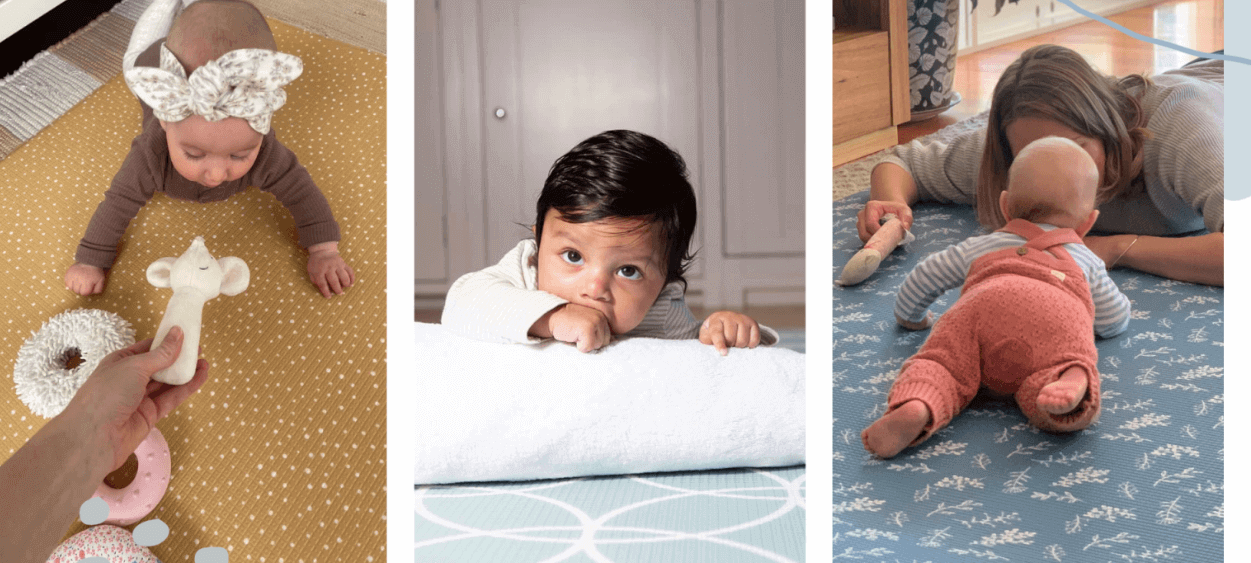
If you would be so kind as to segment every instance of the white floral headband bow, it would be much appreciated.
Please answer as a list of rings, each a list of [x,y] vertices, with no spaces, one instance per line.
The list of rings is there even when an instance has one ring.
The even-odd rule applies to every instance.
[[[196,69],[188,78],[182,65],[163,43],[160,48],[160,68],[137,66],[125,72],[125,80],[132,91],[152,108],[157,119],[171,122],[180,121],[194,114],[214,122],[230,117],[243,118],[257,133],[268,134],[272,113],[284,105],[286,97],[283,87],[302,74],[302,60],[293,55],[262,49],[240,49],[228,52]]]

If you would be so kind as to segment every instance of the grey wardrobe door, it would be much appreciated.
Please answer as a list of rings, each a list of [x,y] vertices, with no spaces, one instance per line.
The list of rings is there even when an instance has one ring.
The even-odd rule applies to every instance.
[[[609,129],[633,129],[658,137],[692,161],[699,155],[699,45],[695,2],[664,0],[587,0],[572,2],[565,0],[482,0],[482,43],[486,200],[486,255],[501,256],[526,234],[525,228],[535,221],[534,205],[552,163],[581,140]]]

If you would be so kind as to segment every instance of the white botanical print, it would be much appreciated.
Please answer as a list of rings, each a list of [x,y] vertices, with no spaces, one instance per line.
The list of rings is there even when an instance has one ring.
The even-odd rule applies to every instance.
[[[162,121],[176,122],[197,114],[209,121],[219,121],[228,117],[243,118],[257,133],[268,134],[272,114],[286,103],[286,95],[283,87],[303,73],[302,59],[293,55],[262,49],[236,49],[205,63],[188,76],[185,69],[172,52],[163,43],[160,47],[160,68],[136,66],[123,74],[132,92],[152,108],[156,117]]]
[[[905,276],[924,256],[980,231],[971,210],[920,206],[914,212],[915,242],[885,258],[877,273],[858,287],[834,289],[835,469],[835,518],[839,520],[835,559],[886,561],[1152,562],[1220,560],[1224,528],[1224,444],[1223,289],[1186,284],[1126,270],[1111,271],[1112,278],[1134,304],[1128,331],[1120,337],[1098,341],[1102,412],[1096,424],[1071,435],[1047,434],[1029,425],[1011,400],[980,395],[946,427],[924,442],[884,461],[866,454],[859,432],[884,412],[886,396],[903,362],[917,351],[929,333],[898,329],[893,318],[894,297]],[[853,216],[863,205],[863,194],[835,203],[835,268],[859,249]],[[931,308],[939,315],[958,297],[953,289]]]

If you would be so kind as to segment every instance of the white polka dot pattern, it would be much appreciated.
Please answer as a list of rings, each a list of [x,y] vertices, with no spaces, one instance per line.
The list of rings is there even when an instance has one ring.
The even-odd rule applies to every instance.
[[[306,277],[306,252],[298,247],[293,218],[273,197],[254,188],[220,203],[195,204],[158,195],[142,209],[121,241],[120,253],[103,295],[81,298],[64,288],[63,276],[91,216],[139,130],[139,106],[118,75],[0,163],[0,260],[6,265],[0,307],[0,360],[13,362],[22,343],[52,315],[82,307],[113,311],[132,323],[138,340],[154,335],[170,294],[147,283],[144,269],[157,258],[179,255],[196,235],[202,235],[215,256],[239,256],[249,263],[253,284],[239,296],[209,301],[204,308],[202,354],[211,364],[209,381],[195,396],[159,424],[173,450],[173,477],[167,494],[151,516],[169,525],[170,538],[151,550],[164,562],[193,561],[196,550],[210,545],[227,548],[231,561],[306,562],[385,560],[385,418],[385,233],[385,57],[314,35],[270,19],[280,49],[304,59],[305,74],[287,87],[288,104],[273,117],[280,139],[297,154],[327,198],[342,229],[340,251],[359,279],[344,295],[324,300]],[[19,402],[11,382],[0,386],[0,456],[11,456],[44,422]]]

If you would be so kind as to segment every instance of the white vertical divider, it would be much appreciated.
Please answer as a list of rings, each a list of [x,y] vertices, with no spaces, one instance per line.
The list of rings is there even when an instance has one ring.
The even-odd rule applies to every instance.
[[[414,226],[415,192],[424,191],[416,186],[414,165],[415,134],[438,134],[432,123],[415,123],[415,33],[436,33],[434,0],[419,0],[415,2],[387,3],[387,248],[387,444],[387,555],[385,559],[388,563],[412,563],[414,558],[413,425],[415,418],[412,411],[403,407],[417,386],[413,372],[418,364],[413,350],[414,330]],[[426,178],[425,182],[436,182],[442,179]],[[421,79],[435,80],[433,76]]]
[[[806,7],[806,113],[805,117],[806,221],[806,331],[807,389],[806,412],[807,461],[806,560],[814,562],[831,561],[833,556],[832,534],[832,316],[833,266],[832,241],[832,63],[832,3],[825,0],[808,0]]]

